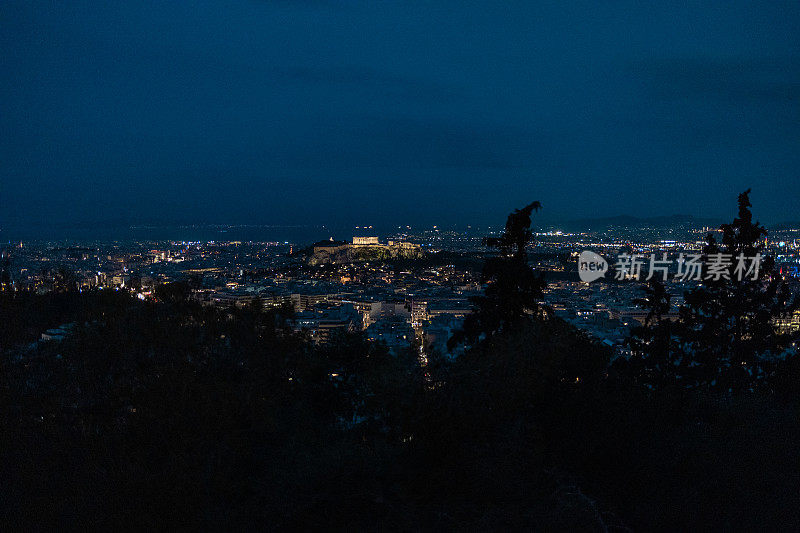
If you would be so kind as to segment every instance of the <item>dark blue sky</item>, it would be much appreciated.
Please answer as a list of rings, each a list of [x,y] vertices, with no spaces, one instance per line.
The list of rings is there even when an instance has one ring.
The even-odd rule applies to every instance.
[[[731,218],[737,192],[752,186],[757,216],[768,223],[800,218],[800,3],[726,1],[701,4],[678,2],[331,2],[319,1],[91,2],[6,2],[0,6],[0,226],[31,224],[59,227],[75,223],[107,223],[115,220],[280,223],[501,223],[509,210],[538,198],[551,219],[628,214],[642,216],[679,213]]]

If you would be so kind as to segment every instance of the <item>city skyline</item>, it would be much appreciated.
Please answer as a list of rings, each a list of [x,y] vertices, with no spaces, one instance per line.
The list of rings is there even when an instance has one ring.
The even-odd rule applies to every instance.
[[[80,222],[53,227],[45,222],[0,226],[0,244],[22,241],[102,242],[119,241],[192,241],[207,242],[235,240],[257,242],[277,241],[298,244],[307,244],[326,239],[349,240],[354,236],[376,236],[389,239],[394,235],[415,235],[435,231],[462,233],[473,237],[501,231],[503,227],[496,220],[482,223],[466,221],[449,224],[424,223],[378,224],[369,223],[349,224],[269,224],[247,223],[240,224],[185,221],[150,220],[145,222],[116,219],[102,223]],[[638,217],[628,215],[567,219],[538,214],[531,224],[535,232],[589,232],[612,228],[638,230],[650,228],[668,233],[670,229],[681,226],[696,230],[706,228],[710,230],[717,229],[725,220],[721,218],[676,214],[664,216]],[[772,230],[800,227],[800,220],[766,221],[756,214],[756,219]]]

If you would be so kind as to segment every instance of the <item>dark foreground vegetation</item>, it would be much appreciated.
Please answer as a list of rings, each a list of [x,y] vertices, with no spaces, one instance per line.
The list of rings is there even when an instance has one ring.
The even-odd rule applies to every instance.
[[[357,334],[343,334],[318,347],[286,326],[291,310],[213,309],[194,304],[180,284],[160,287],[157,301],[142,302],[123,292],[0,294],[0,451],[0,529],[136,529],[561,530],[796,530],[800,525],[799,406],[800,368],[789,338],[772,335],[763,321],[792,307],[776,277],[759,287],[712,286],[688,298],[680,323],[661,322],[664,292],[656,285],[642,299],[654,312],[632,341],[634,357],[611,362],[611,353],[537,305],[543,284],[525,260],[533,204],[510,215],[505,237],[486,243],[499,249],[483,270],[487,291],[454,343],[465,343],[466,353],[453,361],[439,353],[421,369],[413,351],[395,356]],[[64,341],[29,344],[43,329],[65,322],[77,323]],[[752,237],[741,224],[721,246],[746,246],[735,239]],[[701,310],[719,304],[713,321]],[[727,320],[726,312],[746,319]]]

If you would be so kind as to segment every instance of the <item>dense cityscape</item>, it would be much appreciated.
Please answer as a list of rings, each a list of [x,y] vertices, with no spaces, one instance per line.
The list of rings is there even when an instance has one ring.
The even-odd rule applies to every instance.
[[[407,230],[387,236],[355,236],[349,241],[328,240],[314,243],[218,241],[179,242],[175,241],[74,243],[22,242],[7,245],[4,250],[6,283],[8,290],[30,290],[40,293],[68,288],[130,291],[141,300],[154,299],[156,286],[173,282],[186,283],[195,301],[218,308],[256,306],[266,309],[290,305],[295,312],[293,325],[296,331],[306,331],[315,342],[324,342],[331,330],[364,331],[371,341],[383,342],[392,350],[407,349],[414,341],[422,353],[434,349],[447,354],[447,342],[472,309],[471,299],[481,294],[480,265],[487,252],[479,228],[462,230],[430,228],[412,232]],[[648,226],[647,221],[624,225],[607,224],[602,230],[569,232],[549,227],[536,232],[530,251],[530,264],[548,280],[542,303],[557,315],[623,354],[630,327],[642,324],[648,312],[635,305],[645,279],[621,282],[610,277],[596,284],[583,283],[577,275],[579,251],[594,250],[609,257],[625,252],[646,257],[655,252],[673,254],[702,251],[707,233],[718,230],[705,226],[693,227],[691,218]],[[800,264],[800,229],[785,225],[771,232],[765,243],[766,254],[776,258],[780,273],[796,281]],[[671,277],[668,287],[673,296],[670,316],[676,317],[685,291],[697,284]],[[69,324],[42,331],[42,338],[58,339],[69,330]],[[792,331],[800,330],[800,313],[781,322]],[[498,232],[488,227],[482,231],[490,235]],[[362,234],[372,228],[353,229]]]

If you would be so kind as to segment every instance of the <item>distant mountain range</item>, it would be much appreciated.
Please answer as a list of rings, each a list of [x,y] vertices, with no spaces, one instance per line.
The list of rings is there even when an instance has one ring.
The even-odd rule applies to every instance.
[[[564,222],[549,224],[564,230],[577,230],[600,229],[613,226],[637,228],[646,227],[674,227],[683,226],[688,228],[717,227],[723,223],[723,219],[707,218],[700,218],[689,215],[679,215],[648,217],[638,217],[626,215],[609,217],[576,219],[562,221]]]
[[[783,222],[767,226],[768,229],[776,230],[780,230],[795,229],[800,228],[800,221],[791,221],[789,222]]]
[[[623,215],[608,217],[571,219],[560,221],[543,221],[542,226],[559,229],[563,231],[581,231],[595,229],[602,229],[614,226],[618,227],[641,228],[647,227],[656,228],[672,228],[676,227],[697,228],[707,227],[718,228],[721,224],[732,221],[719,218],[704,218],[677,214],[668,216],[642,217]],[[790,221],[773,224],[764,224],[768,230],[782,230],[796,228],[800,228],[800,221]]]

